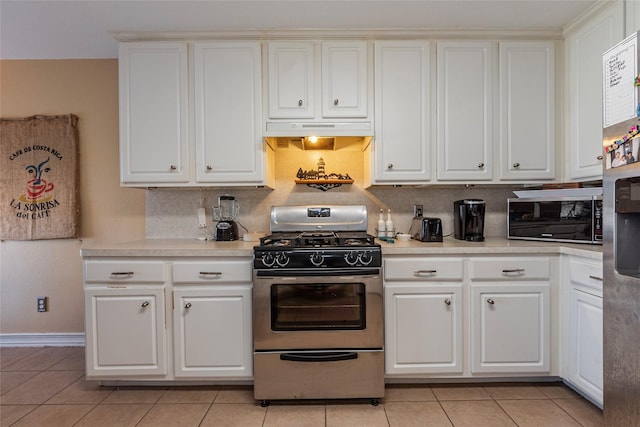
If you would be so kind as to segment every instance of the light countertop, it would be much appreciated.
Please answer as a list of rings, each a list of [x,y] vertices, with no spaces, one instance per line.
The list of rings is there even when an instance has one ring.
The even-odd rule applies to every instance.
[[[488,238],[483,242],[469,242],[457,240],[452,237],[448,237],[441,243],[429,243],[412,240],[408,242],[396,241],[392,244],[375,240],[381,244],[383,255],[449,255],[534,254],[566,254],[583,256],[595,259],[602,259],[602,246],[598,245],[518,240],[510,240],[503,238]],[[242,256],[251,257],[253,253],[253,248],[258,242],[233,241],[229,242],[201,241],[194,239],[147,239],[135,241],[118,243],[84,243],[81,249],[81,257],[129,257],[133,256],[156,257],[234,257]]]

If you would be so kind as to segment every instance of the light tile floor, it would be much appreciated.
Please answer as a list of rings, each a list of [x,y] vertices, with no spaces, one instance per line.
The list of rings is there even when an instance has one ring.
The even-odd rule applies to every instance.
[[[287,427],[388,426],[394,427],[427,426],[546,426],[603,426],[603,418],[600,410],[560,383],[461,384],[457,385],[436,384],[388,385],[384,397],[376,407],[367,402],[339,401],[323,402],[275,403],[264,409],[253,398],[251,386],[153,387],[103,387],[84,378],[84,348],[40,348],[0,348],[0,426],[92,426],[243,426]]]

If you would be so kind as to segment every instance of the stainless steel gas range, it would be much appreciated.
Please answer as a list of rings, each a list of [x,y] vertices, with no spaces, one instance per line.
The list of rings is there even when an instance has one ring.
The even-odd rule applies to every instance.
[[[333,206],[278,206],[271,209],[270,235],[262,239],[254,249],[253,327],[254,335],[254,397],[266,405],[272,400],[366,398],[374,404],[384,395],[384,361],[383,306],[380,245],[375,243],[373,236],[367,234],[367,212],[365,206]]]

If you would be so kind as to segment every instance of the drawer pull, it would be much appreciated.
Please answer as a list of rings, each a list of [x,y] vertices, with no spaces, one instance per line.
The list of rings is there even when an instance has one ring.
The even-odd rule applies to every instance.
[[[203,272],[199,272],[199,275],[202,276],[222,276],[222,272],[209,272],[205,271]]]
[[[519,268],[515,269],[503,269],[502,272],[504,274],[523,274],[525,271],[526,270],[522,268]]]
[[[451,306],[451,300],[447,298],[447,300],[446,298],[444,302],[447,306]]]
[[[190,309],[192,305],[191,303],[186,303],[184,307],[186,309]]]
[[[597,281],[603,281],[603,278],[597,276],[589,275],[589,278]]]
[[[493,305],[495,304],[495,301],[492,299],[490,298],[486,300],[488,304]]]
[[[141,305],[142,308],[145,308],[149,306],[150,304],[150,302],[148,301],[144,301]]]
[[[134,272],[130,271],[128,272],[112,272],[110,275],[111,278],[116,279],[126,279],[132,277],[134,274]]]
[[[425,274],[429,274],[429,275],[437,273],[437,270],[414,270],[414,275],[418,276],[421,275]]]

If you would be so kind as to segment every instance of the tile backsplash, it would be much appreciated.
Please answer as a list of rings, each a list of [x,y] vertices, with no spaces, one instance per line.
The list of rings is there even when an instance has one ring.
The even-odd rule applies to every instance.
[[[506,237],[506,199],[513,196],[512,188],[505,186],[478,186],[466,187],[462,185],[416,187],[412,186],[395,187],[389,186],[371,187],[366,190],[363,186],[364,167],[363,152],[358,150],[316,151],[306,151],[286,149],[276,152],[276,189],[250,188],[159,189],[146,191],[146,238],[195,238],[198,232],[197,209],[205,206],[209,232],[213,232],[212,206],[217,205],[217,197],[226,193],[235,196],[240,206],[238,222],[250,231],[269,232],[269,215],[271,206],[286,205],[365,204],[368,209],[369,232],[373,234],[376,227],[379,209],[391,209],[394,223],[398,232],[408,232],[413,214],[413,204],[424,205],[424,216],[442,218],[444,235],[453,233],[453,201],[465,198],[478,198],[486,201],[485,236]],[[298,169],[317,170],[317,164],[320,157],[324,159],[326,173],[348,174],[355,182],[323,192],[294,182]]]

